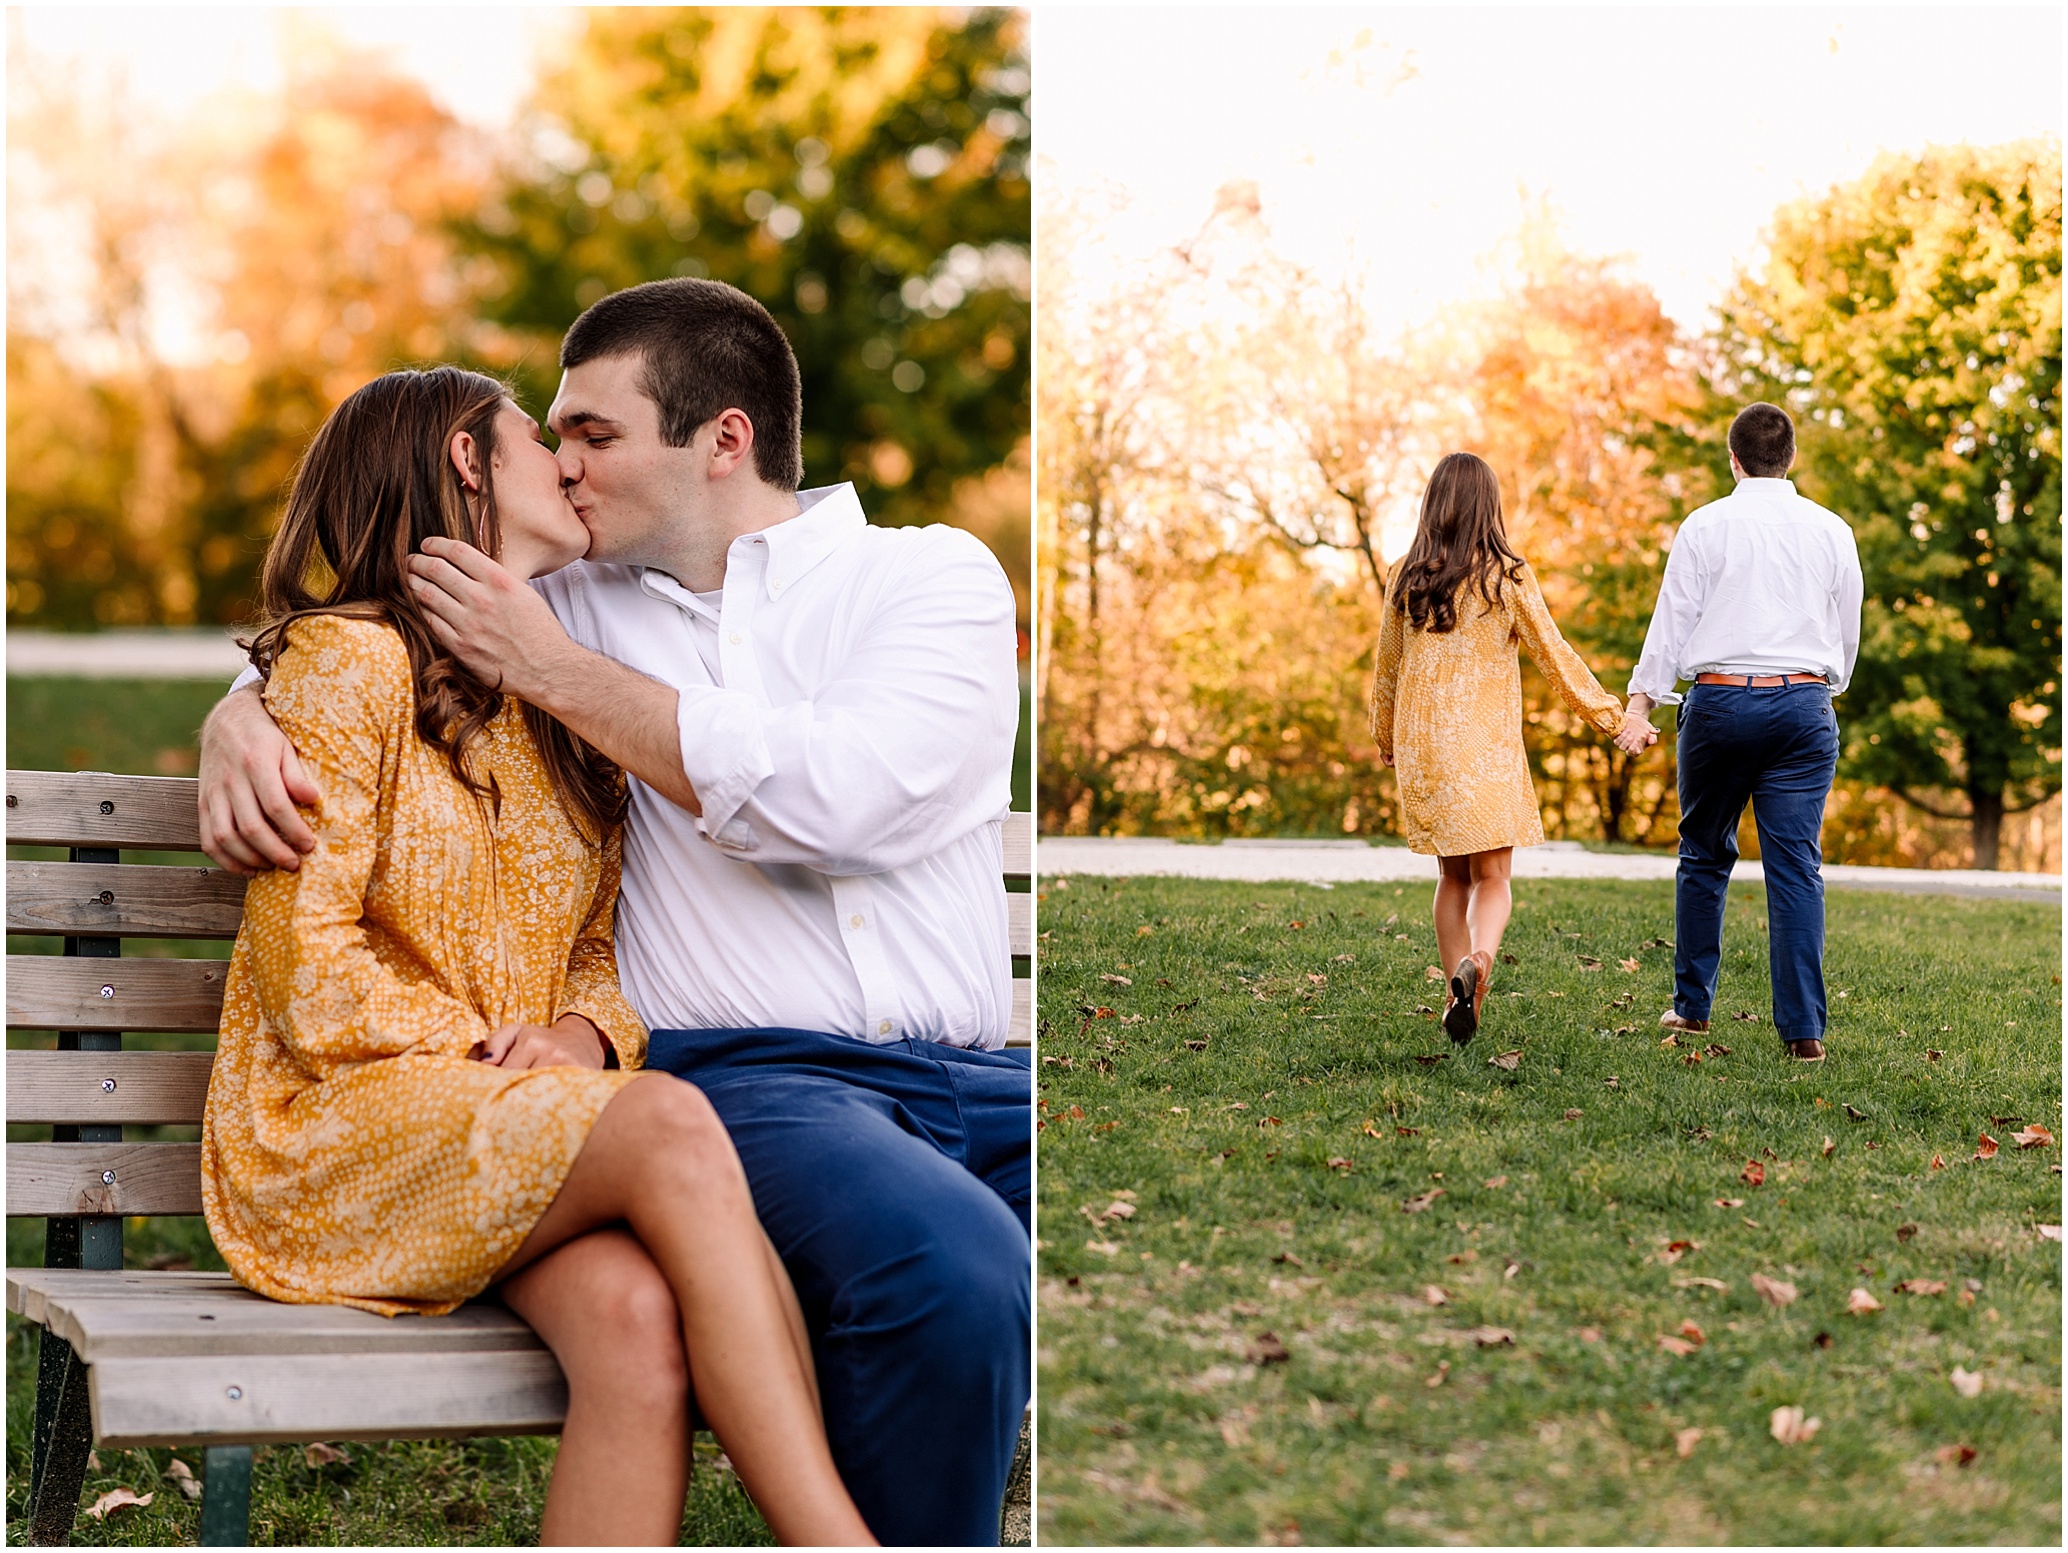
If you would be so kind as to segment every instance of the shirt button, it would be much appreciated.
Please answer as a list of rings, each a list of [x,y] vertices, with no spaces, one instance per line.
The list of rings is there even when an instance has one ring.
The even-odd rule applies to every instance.
[[[771,582],[771,591],[780,592],[784,585],[782,580],[778,579]]]
[[[859,929],[864,926],[865,920],[863,914],[852,914],[849,920],[852,928]]]
[[[891,1033],[893,1026],[891,1020],[884,1020],[880,1022],[878,1027],[879,1033],[887,1034]]]
[[[729,634],[729,639],[731,643],[738,644],[742,642],[742,634],[736,631]]]

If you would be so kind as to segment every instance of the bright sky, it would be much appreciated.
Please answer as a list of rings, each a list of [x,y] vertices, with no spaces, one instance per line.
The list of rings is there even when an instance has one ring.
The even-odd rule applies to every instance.
[[[537,50],[549,47],[570,16],[565,7],[378,5],[347,7],[117,7],[41,5],[10,9],[10,18],[33,51],[121,69],[138,98],[175,116],[227,85],[268,94],[284,84],[283,60],[297,48],[317,46],[326,32],[349,45],[380,49],[402,70],[423,80],[435,98],[457,116],[492,129],[507,123],[530,85]]]
[[[1626,256],[1678,320],[1698,326],[1781,203],[1860,176],[1879,150],[2060,134],[2063,76],[2060,8],[1917,7],[1116,9],[1049,5],[1036,9],[1036,149],[1063,184],[1116,182],[1134,198],[1107,236],[1119,253],[1145,253],[1197,230],[1223,181],[1253,178],[1280,248],[1327,271],[1354,255],[1372,270],[1371,310],[1391,329],[1417,322],[1487,283],[1482,261],[1519,227],[1526,197],[1548,196],[1579,252]]]

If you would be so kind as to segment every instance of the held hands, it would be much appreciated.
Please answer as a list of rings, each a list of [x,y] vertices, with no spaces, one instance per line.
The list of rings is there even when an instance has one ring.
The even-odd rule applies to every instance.
[[[542,686],[552,679],[550,663],[556,651],[572,645],[542,597],[476,547],[435,535],[424,540],[423,553],[409,557],[410,589],[425,611],[432,635],[485,683],[537,704]]]
[[[1632,756],[1640,755],[1659,739],[1657,731],[1644,716],[1633,709],[1626,716],[1622,727],[1613,739],[1616,746]]]
[[[586,1017],[572,1013],[561,1016],[552,1026],[513,1024],[502,1026],[484,1043],[478,1043],[469,1055],[475,1059],[512,1070],[565,1066],[601,1069],[605,1064],[605,1041],[599,1030]]]
[[[274,868],[297,871],[303,855],[315,850],[316,836],[296,806],[318,804],[321,794],[304,770],[294,748],[265,709],[256,684],[226,697],[210,715],[202,731],[199,767],[199,837],[202,851],[226,871],[249,878]]]

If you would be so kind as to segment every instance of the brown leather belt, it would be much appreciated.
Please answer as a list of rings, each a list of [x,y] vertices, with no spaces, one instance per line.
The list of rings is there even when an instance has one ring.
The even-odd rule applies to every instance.
[[[1822,674],[1798,673],[1763,675],[1730,675],[1706,672],[1696,675],[1696,683],[1740,687],[1769,687],[1806,682],[1829,683]]]

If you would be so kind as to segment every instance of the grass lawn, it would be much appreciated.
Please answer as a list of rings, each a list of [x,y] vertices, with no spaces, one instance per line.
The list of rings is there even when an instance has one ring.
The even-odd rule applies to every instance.
[[[1079,877],[1042,884],[1039,1377],[1041,1538],[1048,1543],[2057,1543],[2061,1534],[2060,1252],[2036,1227],[2062,1222],[2058,1147],[2017,1148],[2011,1134],[2032,1121],[2060,1132],[2061,914],[2055,905],[1831,891],[1827,963],[1834,1015],[1825,1065],[1787,1065],[1769,1024],[1763,891],[1733,890],[1714,1043],[1728,1053],[1662,1047],[1655,1020],[1671,999],[1671,886],[1524,880],[1480,1037],[1455,1056],[1437,1024],[1428,889],[1390,884],[1315,886]],[[1769,1419],[1786,1405],[1822,1422],[1807,1443],[1778,1444]],[[1799,1297],[1775,1307],[1754,1291],[1754,1275],[1792,1285]],[[1944,1280],[1943,1294],[1897,1292],[1910,1279]],[[2003,1145],[1993,1160],[1972,1160],[1984,1131]],[[1972,1398],[1954,1385],[1956,1367],[1981,1379]],[[1854,1288],[1884,1308],[1849,1315]]]

